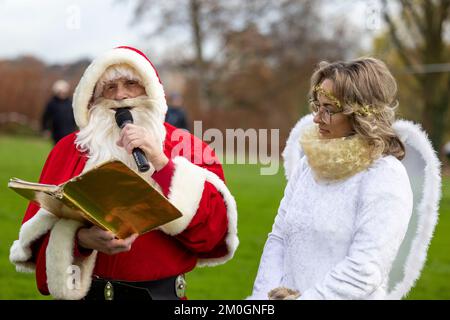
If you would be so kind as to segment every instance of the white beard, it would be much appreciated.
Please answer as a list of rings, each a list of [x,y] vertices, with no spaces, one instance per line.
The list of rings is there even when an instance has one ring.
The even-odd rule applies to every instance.
[[[125,107],[132,107],[131,112],[134,124],[145,128],[156,137],[161,151],[163,150],[163,145],[166,133],[163,121],[164,116],[157,111],[159,108],[154,107],[154,101],[146,96],[140,96],[140,97],[118,101],[103,98],[97,99],[94,105],[92,105],[89,111],[89,121],[86,127],[82,128],[77,135],[75,143],[79,151],[88,153],[88,160],[83,171],[83,173],[102,163],[115,159],[120,160],[143,178],[148,181],[154,171],[154,167],[150,163],[150,169],[144,173],[139,172],[135,161],[132,155],[127,153],[123,147],[119,147],[116,143],[119,139],[121,129],[116,125],[114,108]]]

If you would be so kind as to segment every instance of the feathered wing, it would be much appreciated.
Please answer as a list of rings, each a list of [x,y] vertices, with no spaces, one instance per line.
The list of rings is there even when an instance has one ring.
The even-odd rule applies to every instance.
[[[401,299],[407,295],[419,277],[425,263],[428,249],[438,218],[439,203],[441,196],[440,162],[426,134],[419,125],[405,120],[397,120],[394,124],[394,129],[406,147],[406,155],[402,162],[406,169],[409,177],[414,198],[413,211],[406,235],[402,243],[389,275],[387,299]],[[299,141],[301,134],[306,127],[313,123],[311,114],[301,118],[290,132],[283,154],[284,166],[286,177],[288,181],[304,153],[300,148]]]
[[[438,213],[441,189],[440,162],[426,134],[418,124],[403,120],[399,120],[394,123],[394,129],[406,147],[406,155],[402,162],[406,169],[409,177],[414,198],[413,211],[406,235],[402,243],[389,275],[388,294],[386,299],[401,299],[407,295],[419,277],[426,260],[427,251],[438,219]]]
[[[294,173],[296,168],[304,154],[300,146],[299,140],[302,132],[306,128],[313,124],[313,116],[310,114],[303,117],[299,120],[291,131],[287,140],[286,145],[282,154],[286,179],[289,180],[290,176]]]

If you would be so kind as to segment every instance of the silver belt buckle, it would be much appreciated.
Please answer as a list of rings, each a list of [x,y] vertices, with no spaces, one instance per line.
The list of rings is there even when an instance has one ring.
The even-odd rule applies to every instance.
[[[113,300],[114,298],[114,289],[112,283],[108,281],[105,286],[104,289],[104,296],[105,300]]]
[[[182,298],[185,297],[186,285],[186,281],[184,277],[184,275],[178,275],[175,281],[175,288],[176,294],[178,298]]]

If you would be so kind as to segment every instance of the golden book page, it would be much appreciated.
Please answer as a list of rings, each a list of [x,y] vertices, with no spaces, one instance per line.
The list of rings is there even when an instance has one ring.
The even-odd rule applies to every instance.
[[[110,230],[120,238],[124,238],[134,233],[142,234],[180,217],[181,213],[168,200],[146,181],[120,161],[115,160],[98,166],[78,176],[59,186],[46,185],[30,183],[16,183],[17,179],[10,182],[9,187],[24,197],[39,204],[43,208],[60,217],[88,221],[106,230]]]

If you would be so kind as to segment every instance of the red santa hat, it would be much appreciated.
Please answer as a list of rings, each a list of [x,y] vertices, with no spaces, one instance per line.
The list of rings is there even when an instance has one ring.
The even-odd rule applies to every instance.
[[[102,77],[107,69],[115,65],[126,65],[132,68],[136,72],[140,79],[140,83],[144,86],[147,96],[151,98],[155,103],[155,107],[158,108],[159,113],[162,117],[161,122],[167,110],[167,105],[163,87],[156,69],[148,58],[140,51],[134,48],[125,46],[120,46],[109,51],[95,59],[88,67],[85,71],[78,85],[75,90],[73,98],[73,108],[75,120],[79,128],[83,128],[87,125],[89,117],[88,112],[90,103],[95,91],[97,84]]]

